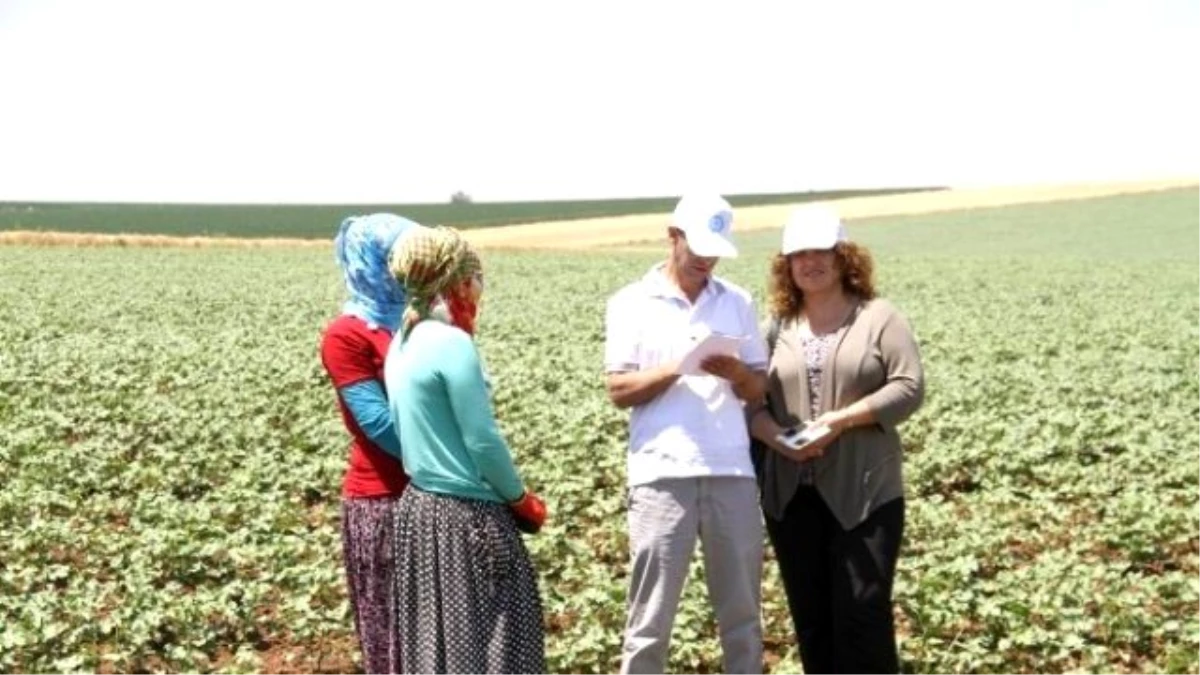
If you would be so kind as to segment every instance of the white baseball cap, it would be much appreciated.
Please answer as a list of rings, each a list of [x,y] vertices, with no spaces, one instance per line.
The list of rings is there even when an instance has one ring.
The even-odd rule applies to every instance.
[[[703,257],[737,257],[738,253],[731,237],[733,222],[733,211],[731,205],[721,195],[705,193],[683,195],[672,214],[671,225],[684,233],[688,247],[693,254]]]
[[[793,210],[786,221],[783,232],[781,254],[786,255],[804,250],[830,250],[839,242],[847,241],[848,237],[843,223],[835,210],[825,205],[813,204],[799,207]]]

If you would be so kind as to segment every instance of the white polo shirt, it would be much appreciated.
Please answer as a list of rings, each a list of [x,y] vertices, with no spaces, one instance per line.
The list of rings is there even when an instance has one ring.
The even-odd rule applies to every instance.
[[[607,372],[629,372],[652,368],[683,355],[699,329],[745,337],[739,356],[751,369],[766,370],[767,356],[752,297],[743,289],[714,275],[693,304],[665,274],[663,264],[658,264],[641,279],[617,291],[608,301],[606,316],[605,366]],[[652,401],[632,409],[628,461],[628,481],[631,486],[649,483],[660,479],[702,476],[754,476],[753,466],[749,456],[749,440],[742,405],[727,380],[711,375],[696,376],[684,375]]]

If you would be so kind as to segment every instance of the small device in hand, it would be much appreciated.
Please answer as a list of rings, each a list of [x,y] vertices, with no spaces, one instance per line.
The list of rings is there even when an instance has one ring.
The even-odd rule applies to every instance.
[[[817,426],[810,426],[802,428],[793,427],[785,429],[775,437],[782,444],[794,450],[798,450],[823,437],[830,433],[831,429],[826,425],[821,425]]]

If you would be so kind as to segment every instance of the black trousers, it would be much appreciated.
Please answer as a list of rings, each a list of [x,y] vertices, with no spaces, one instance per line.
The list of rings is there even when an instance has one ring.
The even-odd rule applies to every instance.
[[[766,515],[766,525],[780,568],[805,673],[899,673],[899,665],[892,612],[892,589],[904,525],[904,499],[898,498],[876,508],[865,521],[849,531],[843,529],[814,487],[800,486],[780,522]]]

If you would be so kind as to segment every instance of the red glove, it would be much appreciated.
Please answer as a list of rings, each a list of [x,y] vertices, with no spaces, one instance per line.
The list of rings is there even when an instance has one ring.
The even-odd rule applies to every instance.
[[[535,494],[527,490],[519,500],[509,503],[509,507],[512,512],[518,528],[524,533],[535,534],[540,530],[546,519],[547,513],[545,503]]]

